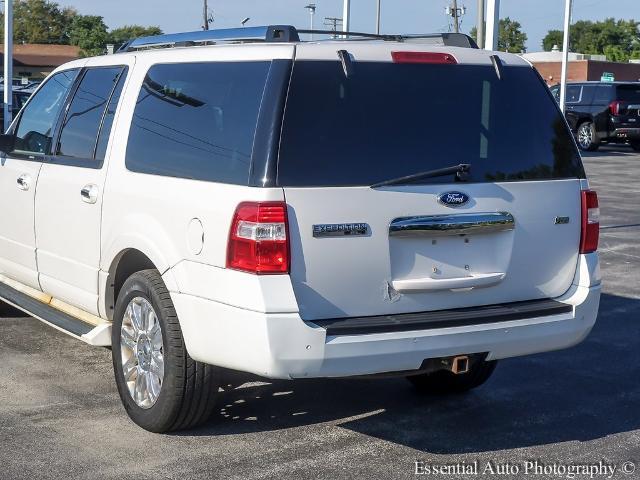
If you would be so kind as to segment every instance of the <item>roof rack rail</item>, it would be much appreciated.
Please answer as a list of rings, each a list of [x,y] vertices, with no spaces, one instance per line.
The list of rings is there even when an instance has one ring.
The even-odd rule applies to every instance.
[[[352,40],[359,38],[364,39],[378,39],[388,41],[392,41],[416,43],[428,43],[437,44],[445,46],[452,46],[478,49],[478,45],[470,36],[460,33],[440,33],[418,34],[378,34],[348,31],[348,32],[329,30],[316,30],[298,29],[297,34],[309,34],[330,35],[337,38],[344,39],[347,37]]]
[[[147,49],[186,46],[192,46],[198,44],[207,44],[219,42],[300,42],[300,34],[316,34],[338,36],[342,39],[356,40],[377,39],[387,41],[414,43],[427,43],[439,45],[472,48],[479,48],[474,40],[465,34],[457,33],[416,34],[406,35],[384,34],[377,34],[358,32],[339,32],[331,30],[299,30],[292,26],[284,25],[271,25],[241,28],[207,30],[142,37],[131,40],[120,47],[117,52],[128,52]]]
[[[144,49],[178,46],[190,46],[198,44],[221,42],[295,42],[300,41],[297,31],[294,26],[278,25],[265,26],[207,30],[142,37],[134,39],[124,44],[119,48],[117,52],[129,52]]]

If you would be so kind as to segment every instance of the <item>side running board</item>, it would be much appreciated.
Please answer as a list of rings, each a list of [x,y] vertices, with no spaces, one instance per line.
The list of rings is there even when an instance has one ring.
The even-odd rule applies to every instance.
[[[111,346],[111,322],[102,321],[91,324],[81,320],[51,305],[51,301],[47,304],[20,290],[0,281],[0,300],[1,300],[45,323],[73,337],[95,346]],[[29,287],[25,286],[24,290],[29,291]],[[16,282],[17,287],[22,286]]]

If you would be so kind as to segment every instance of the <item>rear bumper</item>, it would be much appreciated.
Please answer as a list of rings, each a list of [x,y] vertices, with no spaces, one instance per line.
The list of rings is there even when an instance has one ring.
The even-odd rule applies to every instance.
[[[488,359],[500,359],[571,347],[586,338],[595,323],[600,297],[600,285],[588,286],[579,279],[580,267],[573,285],[565,295],[557,300],[571,307],[568,311],[556,314],[499,322],[422,330],[331,336],[323,327],[303,322],[297,313],[268,314],[242,309],[184,294],[172,293],[189,353],[196,360],[271,378],[337,377],[417,370],[425,359],[472,353],[488,352]],[[597,256],[594,265],[584,265],[585,270],[597,271]]]
[[[640,140],[640,128],[629,128],[621,127],[617,128],[611,132],[611,137],[621,140]]]

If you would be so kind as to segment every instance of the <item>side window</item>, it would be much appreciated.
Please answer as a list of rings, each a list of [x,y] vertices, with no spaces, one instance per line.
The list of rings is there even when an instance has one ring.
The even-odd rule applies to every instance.
[[[554,86],[556,87],[551,88],[551,92],[556,102],[559,102],[560,100],[560,87],[558,86]]]
[[[133,117],[127,146],[126,165],[129,170],[144,173],[238,184],[247,184],[257,120],[270,62],[257,61],[253,62],[224,62],[161,64],[151,67],[146,76],[139,95]]]
[[[125,68],[119,78],[105,112],[97,143],[95,157],[96,161],[104,161],[106,151],[116,110],[118,105],[125,79],[126,79],[127,68]]]
[[[99,132],[105,112],[113,91],[123,71],[123,67],[97,67],[86,70],[71,101],[62,125],[55,155],[77,159],[93,161]]]
[[[74,81],[78,73],[78,69],[72,69],[55,74],[36,92],[31,100],[22,112],[19,122],[15,130],[16,140],[14,149],[15,153],[34,154],[46,154],[50,152],[53,132],[56,122]]]
[[[580,103],[584,105],[589,105],[593,104],[595,93],[597,89],[597,85],[584,85],[582,88],[582,92],[581,96]]]
[[[582,86],[578,85],[567,85],[566,90],[566,103],[577,103],[580,101],[581,95]]]
[[[594,104],[601,105],[607,105],[613,100],[614,94],[613,87],[608,85],[599,85],[596,90],[594,98]]]

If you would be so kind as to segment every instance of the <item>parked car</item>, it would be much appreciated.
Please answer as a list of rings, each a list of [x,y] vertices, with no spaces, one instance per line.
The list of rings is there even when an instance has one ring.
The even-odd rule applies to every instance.
[[[585,151],[596,151],[601,144],[615,143],[629,144],[635,151],[640,151],[640,82],[583,82],[567,84],[566,97],[566,117],[575,135],[579,148]],[[551,90],[555,97],[559,101],[560,85],[555,85]]]
[[[12,103],[12,111],[13,119],[17,115],[22,107],[30,97],[32,92],[27,90],[14,90],[12,93],[13,100]],[[0,130],[4,124],[4,110],[3,105],[0,105]],[[4,98],[4,91],[0,89],[0,102],[2,102]]]
[[[517,55],[477,50],[466,36],[456,35],[301,42],[294,27],[273,26],[138,38],[116,54],[74,61],[57,68],[23,109],[9,133],[0,137],[0,203],[11,207],[0,209],[0,298],[87,344],[111,346],[116,384],[127,414],[141,427],[156,432],[190,428],[210,418],[220,389],[233,385],[229,371],[239,371],[274,379],[359,376],[384,373],[405,376],[421,392],[462,392],[484,384],[500,359],[569,347],[583,341],[595,323],[600,295],[597,194],[589,188],[581,160],[564,117],[537,72]]]

